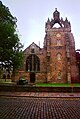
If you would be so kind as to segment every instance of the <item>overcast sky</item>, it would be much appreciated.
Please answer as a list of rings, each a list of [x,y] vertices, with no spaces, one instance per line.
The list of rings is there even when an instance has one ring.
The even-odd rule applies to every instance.
[[[47,20],[49,16],[50,20],[53,16],[53,13],[56,7],[60,13],[60,17],[63,17],[63,21],[67,17],[70,22],[71,22],[72,32],[74,36],[75,41],[75,45],[76,49],[80,49],[80,0],[2,0],[3,4],[7,6],[9,9],[12,15],[16,17],[18,21],[17,22],[17,28],[19,32],[21,42],[24,46],[24,49],[29,46],[32,42],[35,42],[38,46],[40,40],[40,46],[43,47],[43,43],[45,34],[45,23]]]

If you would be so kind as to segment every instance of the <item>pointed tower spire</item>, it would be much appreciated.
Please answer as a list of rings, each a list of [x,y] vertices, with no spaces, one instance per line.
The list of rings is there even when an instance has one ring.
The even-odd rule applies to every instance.
[[[47,24],[49,22],[50,24],[50,19],[48,17]]]

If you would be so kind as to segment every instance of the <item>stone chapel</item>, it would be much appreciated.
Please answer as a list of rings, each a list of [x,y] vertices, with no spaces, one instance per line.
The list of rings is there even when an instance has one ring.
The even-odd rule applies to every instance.
[[[75,43],[73,35],[71,31],[71,25],[67,18],[64,21],[62,17],[60,17],[60,13],[56,8],[53,14],[53,17],[50,21],[49,17],[47,21],[45,24],[45,31],[46,35],[45,35],[43,48],[40,48],[40,46],[36,45],[34,42],[25,49],[23,53],[24,53],[24,61],[23,66],[18,72],[18,74],[16,78],[23,77],[31,83],[43,82],[56,83],[71,83],[77,80],[79,80],[80,74],[80,70],[78,66],[76,56]],[[60,25],[57,27],[55,27],[55,23],[56,24]]]

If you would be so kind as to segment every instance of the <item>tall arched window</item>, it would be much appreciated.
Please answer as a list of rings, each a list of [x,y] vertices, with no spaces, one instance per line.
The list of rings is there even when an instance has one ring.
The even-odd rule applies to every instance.
[[[57,46],[60,46],[61,44],[61,40],[59,39],[57,39]]]
[[[57,60],[61,60],[61,54],[59,52],[57,55]]]
[[[36,54],[32,54],[28,56],[26,62],[26,71],[40,71],[40,61],[38,57],[39,56],[34,55]]]
[[[60,70],[57,74],[57,79],[61,79],[62,75],[61,76],[61,72]]]

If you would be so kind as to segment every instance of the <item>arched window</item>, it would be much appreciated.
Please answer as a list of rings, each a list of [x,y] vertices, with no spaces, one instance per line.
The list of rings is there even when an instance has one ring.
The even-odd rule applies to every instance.
[[[61,79],[62,75],[61,76],[61,72],[60,70],[57,74],[57,79]]]
[[[61,60],[61,54],[59,52],[57,55],[57,60]]]
[[[61,44],[61,40],[59,39],[57,39],[57,46],[60,46]]]
[[[34,53],[35,51],[34,43],[31,48],[31,53]]]
[[[36,54],[32,54],[28,56],[26,62],[26,71],[40,71],[40,61],[38,57],[39,56],[34,55]]]

